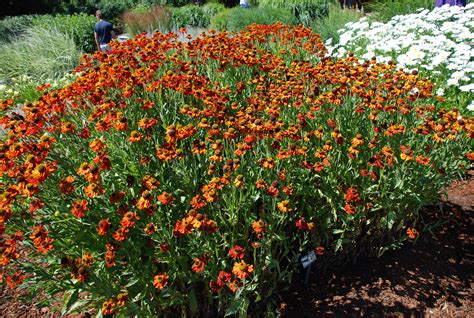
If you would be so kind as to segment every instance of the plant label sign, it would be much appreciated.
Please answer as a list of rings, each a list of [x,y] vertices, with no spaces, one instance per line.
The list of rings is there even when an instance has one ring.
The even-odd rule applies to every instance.
[[[307,255],[301,257],[300,260],[301,263],[304,269],[306,269],[312,265],[317,259],[317,257],[314,251],[310,251]]]

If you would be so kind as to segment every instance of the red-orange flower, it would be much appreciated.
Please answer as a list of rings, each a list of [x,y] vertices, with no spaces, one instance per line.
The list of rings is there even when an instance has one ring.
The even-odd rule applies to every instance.
[[[202,258],[195,258],[192,266],[192,270],[197,273],[203,271],[206,265],[205,260]]]
[[[409,238],[414,239],[419,235],[418,231],[414,228],[408,228],[407,230],[407,234]]]
[[[104,219],[100,221],[97,228],[96,229],[97,233],[101,236],[106,236],[106,234],[107,232],[110,227],[111,223],[110,224],[109,219]]]
[[[241,260],[240,262],[236,262],[234,263],[232,272],[233,272],[235,276],[241,279],[245,279],[248,278],[253,271],[253,265],[248,265],[245,261]]]
[[[95,183],[91,183],[86,187],[84,189],[85,194],[89,197],[92,198],[94,198],[104,193],[104,189],[99,186],[99,185]]]
[[[280,211],[285,213],[288,212],[292,211],[292,209],[288,200],[283,200],[277,204],[277,206]]]
[[[167,273],[162,273],[154,276],[153,284],[157,289],[161,289],[165,288],[168,283],[169,275],[165,274]]]
[[[71,212],[75,217],[80,218],[84,217],[86,211],[88,211],[87,205],[88,207],[88,202],[84,199],[82,200],[78,200],[73,203]]]
[[[158,199],[163,205],[167,205],[171,203],[174,199],[171,193],[164,192],[158,196]]]
[[[68,194],[72,192],[75,188],[72,184],[75,180],[76,179],[72,176],[69,176],[61,180],[60,181],[60,191],[65,194]]]
[[[235,259],[237,258],[242,259],[244,258],[244,254],[245,250],[244,248],[238,245],[234,245],[229,251],[228,254],[231,258]]]

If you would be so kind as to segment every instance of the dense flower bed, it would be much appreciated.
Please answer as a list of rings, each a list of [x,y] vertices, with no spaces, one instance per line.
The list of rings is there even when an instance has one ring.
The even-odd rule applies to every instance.
[[[468,105],[473,112],[472,95],[474,91],[474,83],[472,79],[474,74],[474,62],[471,57],[474,56],[474,2],[465,7],[453,6],[444,6],[431,11],[421,9],[419,13],[396,16],[386,23],[371,22],[364,18],[356,22],[347,24],[345,29],[341,30],[340,42],[329,48],[332,55],[336,57],[341,57],[352,51],[363,59],[369,59],[375,55],[381,62],[396,61],[398,66],[408,70],[417,69],[435,82],[438,95],[447,97],[449,103],[464,108]]]
[[[393,63],[384,64],[372,59],[362,63],[354,56],[337,59],[326,58],[327,51],[317,35],[307,28],[280,25],[255,25],[238,34],[211,32],[189,43],[177,41],[178,34],[155,34],[153,38],[139,37],[114,46],[111,53],[85,56],[77,70],[80,74],[74,82],[58,90],[47,90],[38,101],[24,105],[22,114],[10,113],[13,100],[2,100],[0,107],[4,114],[0,121],[8,132],[0,144],[0,167],[1,177],[0,218],[2,279],[13,286],[25,279],[51,296],[65,290],[65,312],[82,306],[95,307],[103,314],[136,315],[142,316],[191,314],[209,316],[267,312],[274,317],[276,291],[285,287],[298,267],[298,258],[310,250],[329,259],[337,252],[356,252],[364,247],[379,252],[394,241],[415,238],[423,228],[415,226],[419,208],[437,197],[440,188],[468,168],[472,159],[473,117],[462,117],[457,110],[443,110],[432,106],[432,83],[419,78],[418,74],[401,72]],[[28,252],[28,259],[22,259],[20,251]]]

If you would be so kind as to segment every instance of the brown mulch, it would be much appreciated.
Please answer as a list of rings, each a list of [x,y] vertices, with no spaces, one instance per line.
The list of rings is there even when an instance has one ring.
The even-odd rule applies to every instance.
[[[301,279],[295,281],[289,291],[284,295],[283,299],[287,306],[284,317],[447,317],[474,317],[474,283],[472,275],[474,266],[474,173],[472,170],[466,180],[454,182],[447,190],[448,197],[435,206],[426,209],[421,215],[426,219],[443,219],[447,221],[431,233],[427,232],[423,233],[415,244],[406,244],[399,250],[387,252],[379,259],[367,259],[359,261],[355,265],[336,268],[330,273],[311,273],[311,280],[307,288],[303,286]]]
[[[282,296],[287,307],[283,317],[470,317],[474,317],[474,283],[472,278],[474,243],[474,172],[471,172],[466,180],[456,181],[447,189],[448,197],[435,206],[425,209],[422,215],[427,219],[443,219],[447,222],[430,232],[423,233],[415,244],[405,244],[402,249],[388,252],[378,259],[367,259],[358,261],[355,265],[336,268],[331,272],[321,274],[313,271],[307,288],[303,286],[301,279],[296,278],[289,291]],[[18,291],[14,293],[3,288],[0,292],[0,317],[59,317],[57,313],[53,314],[51,308],[40,308],[41,297],[28,302],[23,299],[25,292]],[[69,317],[86,317],[86,315],[75,315]]]

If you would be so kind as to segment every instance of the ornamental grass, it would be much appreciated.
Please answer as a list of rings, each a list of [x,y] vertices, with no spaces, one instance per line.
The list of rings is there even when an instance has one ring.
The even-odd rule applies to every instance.
[[[339,255],[356,255],[364,250],[379,254],[395,242],[414,239],[423,232],[423,225],[417,222],[420,207],[435,200],[443,185],[464,173],[472,164],[474,123],[473,117],[462,117],[456,109],[445,110],[433,106],[433,85],[416,74],[400,71],[394,63],[381,64],[375,59],[360,62],[356,57],[330,58],[318,35],[303,26],[253,25],[239,33],[211,32],[188,43],[177,41],[178,34],[155,34],[151,39],[140,35],[121,44],[113,43],[111,52],[83,56],[76,80],[61,89],[39,87],[45,91],[38,101],[24,104],[21,114],[11,111],[14,100],[2,100],[0,106],[5,135],[0,144],[0,250],[3,282],[13,286],[21,283],[52,297],[64,291],[64,313],[94,308],[98,315],[136,316],[216,316],[233,315],[276,316],[277,293],[287,287],[299,267],[298,257],[315,250],[320,262],[330,262]]]

